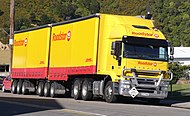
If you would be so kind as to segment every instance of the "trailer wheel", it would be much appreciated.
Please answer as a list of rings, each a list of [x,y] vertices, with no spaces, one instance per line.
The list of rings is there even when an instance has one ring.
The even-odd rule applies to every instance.
[[[17,91],[16,90],[18,81],[17,80],[13,80],[11,88],[11,93],[16,94]]]
[[[91,82],[91,81],[86,79],[83,83],[82,86],[82,99],[85,100],[91,100],[93,96],[93,94],[89,87],[90,87],[92,83]]]
[[[108,81],[105,87],[104,92],[104,97],[106,101],[106,102],[111,103],[116,102],[117,101],[117,97],[118,96],[114,95],[113,89],[113,85],[112,81]]]
[[[50,83],[48,82],[46,82],[44,88],[44,95],[45,97],[49,97],[50,95]]]
[[[77,100],[81,99],[81,90],[80,89],[81,85],[81,81],[78,79],[77,78],[74,82],[73,89],[73,96],[75,100]]]
[[[18,81],[17,90],[17,94],[21,94],[22,90],[21,92],[22,86],[23,81],[21,80]]]
[[[43,90],[44,92],[43,88],[44,90],[44,82],[40,81],[38,85],[38,88],[37,92],[38,90],[38,95],[41,96],[43,96],[44,95]]]
[[[23,81],[22,86],[22,94],[24,94],[25,95],[29,93],[28,89],[26,89],[27,85],[27,82],[25,81]]]
[[[55,97],[55,89],[56,83],[54,82],[52,83],[51,84],[50,91],[50,95],[52,98]]]

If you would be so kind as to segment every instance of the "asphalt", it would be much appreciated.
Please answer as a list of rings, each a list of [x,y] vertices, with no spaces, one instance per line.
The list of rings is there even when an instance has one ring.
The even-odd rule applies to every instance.
[[[181,108],[190,109],[190,102],[179,101],[169,100],[163,100],[159,103],[165,105],[168,105],[172,107]]]

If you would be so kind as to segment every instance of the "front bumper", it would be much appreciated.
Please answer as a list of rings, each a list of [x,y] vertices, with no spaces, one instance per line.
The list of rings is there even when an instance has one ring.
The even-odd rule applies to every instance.
[[[163,99],[167,97],[168,93],[168,87],[167,85],[163,86],[159,86],[155,88],[148,87],[150,88],[142,87],[135,86],[132,84],[124,84],[127,82],[121,81],[120,80],[119,87],[119,94],[123,96],[135,97],[150,98],[156,98]],[[132,96],[130,93],[130,92],[134,87],[138,93],[136,94],[138,95]]]
[[[160,78],[138,78],[137,71],[135,70],[131,70],[131,71],[133,75],[132,77],[124,76],[124,71],[129,69],[125,69],[123,70],[123,74],[122,76],[126,79],[119,82],[119,94],[125,96],[130,96],[134,98],[135,97],[152,98],[156,98],[163,99],[167,97],[168,93],[169,80],[170,81],[171,81],[173,77],[173,75],[171,72],[167,72],[170,73],[170,79],[163,79],[164,73],[166,72],[162,71],[152,71],[154,73],[160,73]],[[147,71],[147,73],[150,72],[150,71]],[[145,72],[144,70],[143,72]]]

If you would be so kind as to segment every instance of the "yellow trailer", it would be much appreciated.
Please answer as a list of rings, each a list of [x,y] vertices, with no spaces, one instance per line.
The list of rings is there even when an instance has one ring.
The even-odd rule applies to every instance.
[[[158,101],[167,97],[169,81],[172,79],[172,74],[168,69],[168,63],[169,59],[168,54],[168,41],[160,31],[154,25],[153,20],[145,19],[132,16],[110,15],[106,14],[96,14],[93,15],[68,21],[57,23],[38,29],[21,32],[15,35],[14,52],[13,69],[16,70],[21,68],[25,71],[24,78],[18,80],[21,76],[13,71],[13,78],[15,79],[15,83],[21,80],[29,79],[29,85],[25,88],[37,88],[36,90],[39,95],[49,96],[53,97],[58,94],[71,94],[76,99],[90,100],[94,96],[102,96],[108,102],[115,102],[119,96],[149,98],[153,98]],[[35,38],[41,35],[43,39],[35,39],[31,40],[34,44],[39,40],[44,44],[36,44],[30,45],[39,49],[34,51],[29,53],[26,49],[29,44],[29,38],[27,46],[23,45],[19,48],[16,44],[20,45],[17,39],[25,37],[28,33]],[[47,69],[42,78],[31,76],[27,76],[31,67],[33,71],[39,68],[43,68]],[[30,65],[25,65],[27,60]],[[42,46],[42,53],[39,46]],[[17,88],[18,83],[13,88]],[[36,58],[34,58],[39,55],[42,55]],[[44,32],[37,32],[44,30]],[[20,35],[26,35],[23,37]]]
[[[15,32],[14,37],[14,47],[13,51],[12,68],[12,77],[14,81],[12,85],[12,92],[15,93],[22,93],[26,94],[27,93],[26,86],[30,85],[33,91],[35,91],[34,85],[35,86],[37,82],[33,82],[26,80],[28,79],[33,80],[45,80],[48,76],[48,71],[49,55],[50,31],[51,29],[49,25],[45,25],[40,27]]]

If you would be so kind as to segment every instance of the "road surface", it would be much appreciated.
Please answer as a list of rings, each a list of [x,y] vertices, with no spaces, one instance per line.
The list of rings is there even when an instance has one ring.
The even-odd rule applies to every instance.
[[[144,102],[139,102],[135,101],[131,102],[113,103],[107,103],[102,100],[103,101],[98,101],[96,100],[92,101],[74,100],[71,98],[56,98],[44,97],[40,97],[36,95],[22,95],[7,93],[2,93],[0,90],[0,116],[10,116],[14,115],[25,116],[34,116],[32,115],[39,116],[189,116],[190,114],[190,110],[188,109],[175,108],[173,107],[161,105],[152,105],[144,104]]]

